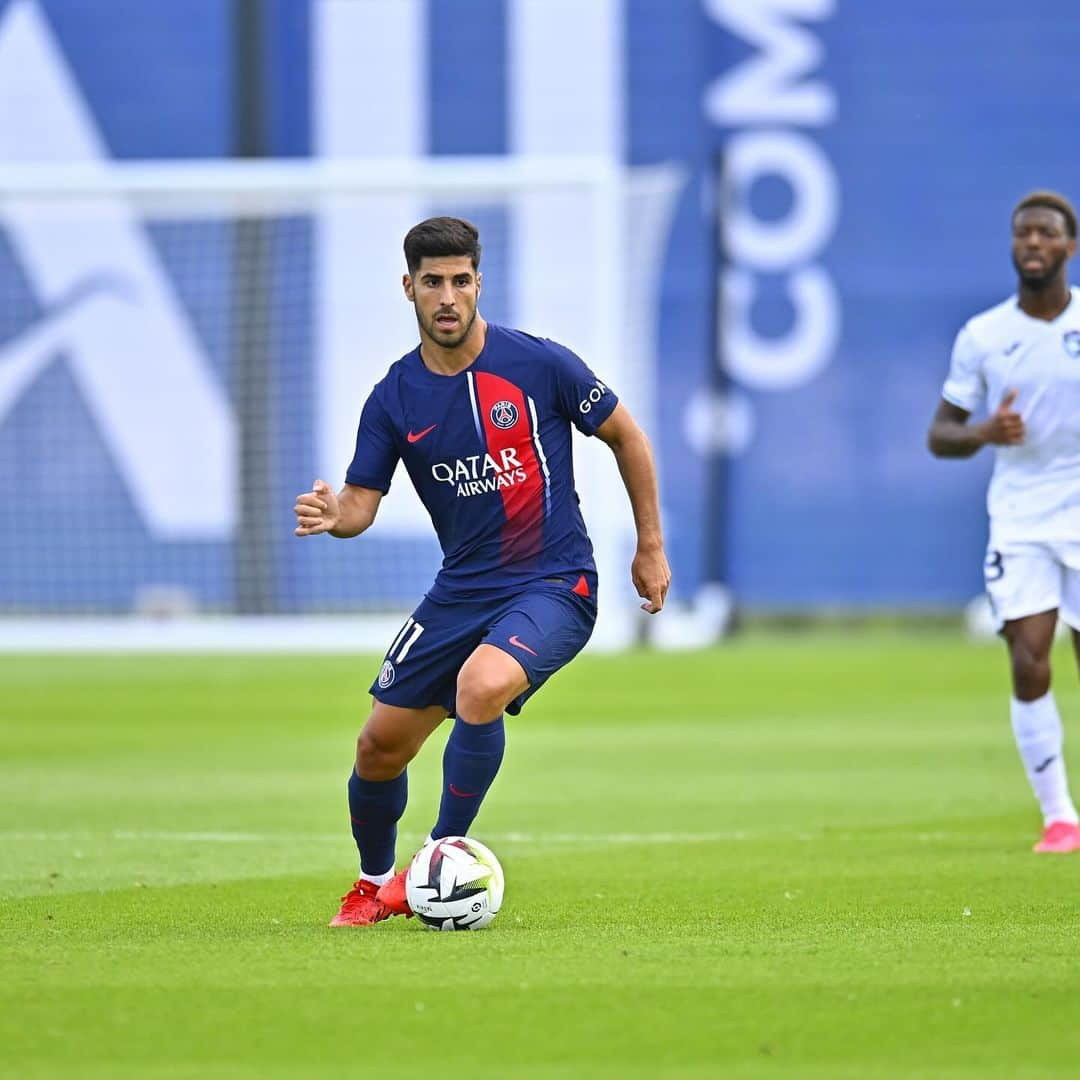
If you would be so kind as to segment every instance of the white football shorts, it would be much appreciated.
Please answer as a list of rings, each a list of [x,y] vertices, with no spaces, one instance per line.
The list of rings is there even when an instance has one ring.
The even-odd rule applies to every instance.
[[[1071,541],[1003,542],[996,545],[992,538],[984,564],[986,588],[998,630],[1007,622],[1057,608],[1061,619],[1073,628],[1080,629],[1080,542]]]

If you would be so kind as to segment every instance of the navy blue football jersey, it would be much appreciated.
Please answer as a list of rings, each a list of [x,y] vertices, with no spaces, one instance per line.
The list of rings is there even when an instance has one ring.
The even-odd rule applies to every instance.
[[[361,414],[354,456],[346,475],[347,484],[388,492],[397,461],[401,460],[430,515],[443,551],[444,562],[429,596],[438,599],[505,592],[539,579],[557,577],[579,585],[582,574],[595,583],[595,565],[574,485],[571,424],[591,436],[616,407],[617,398],[573,352],[554,342],[488,323],[483,349],[466,371],[450,376],[433,373],[422,363],[419,347],[396,362],[371,392]]]

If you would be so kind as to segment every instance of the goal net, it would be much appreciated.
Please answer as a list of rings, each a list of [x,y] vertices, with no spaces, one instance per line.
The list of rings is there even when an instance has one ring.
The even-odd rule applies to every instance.
[[[0,615],[16,638],[47,644],[61,617],[111,616],[113,625],[135,626],[134,616],[215,626],[191,645],[218,643],[228,615],[247,625],[282,626],[284,616],[347,615],[374,628],[368,647],[381,647],[386,629],[421,598],[441,563],[432,527],[401,468],[371,532],[353,542],[293,537],[292,499],[318,476],[339,487],[351,455],[360,409],[371,387],[417,340],[414,315],[401,293],[403,235],[414,222],[438,213],[468,217],[481,228],[484,317],[562,341],[576,351],[632,405],[644,390],[622,347],[624,263],[623,179],[611,165],[591,159],[446,159],[433,162],[255,162],[0,166],[0,487],[9,499],[0,527]],[[634,599],[627,578],[632,521],[610,455],[603,447],[577,445],[578,486],[603,575],[602,620],[615,635]],[[296,621],[289,619],[284,639],[296,638]]]

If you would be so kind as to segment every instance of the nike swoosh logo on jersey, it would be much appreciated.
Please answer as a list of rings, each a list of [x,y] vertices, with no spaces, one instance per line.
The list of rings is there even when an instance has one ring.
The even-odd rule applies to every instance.
[[[1040,764],[1034,767],[1034,771],[1037,773],[1041,773],[1047,769],[1056,759],[1056,755],[1052,755]]]
[[[453,783],[449,783],[449,789],[450,793],[458,797],[469,798],[477,797],[479,793],[469,793],[460,791],[455,787]]]
[[[1010,346],[1003,350],[1003,355],[1007,357],[1011,355],[1020,347],[1021,343],[1020,341],[1016,341],[1010,345]]]
[[[410,430],[407,434],[407,439],[410,444],[418,442],[438,426],[434,424],[423,430],[417,433],[414,433]]]
[[[527,652],[534,656],[539,656],[536,652],[518,639],[516,635],[512,635],[508,640],[510,644]]]

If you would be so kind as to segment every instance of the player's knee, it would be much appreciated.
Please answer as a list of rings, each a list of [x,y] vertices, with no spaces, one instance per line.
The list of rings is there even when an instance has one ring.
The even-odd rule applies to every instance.
[[[407,765],[409,760],[408,748],[365,727],[357,739],[356,762],[356,772],[365,780],[380,781],[392,779],[400,774]]]
[[[456,696],[456,714],[465,722],[471,724],[483,724],[492,722],[502,713],[508,701],[513,688],[507,686],[504,680],[493,674],[480,671],[473,671],[468,673],[462,672],[458,680]]]
[[[1025,701],[1035,700],[1045,695],[1050,689],[1051,671],[1049,658],[1037,655],[1021,647],[1013,651],[1012,662],[1012,672],[1015,696],[1020,700]]]

